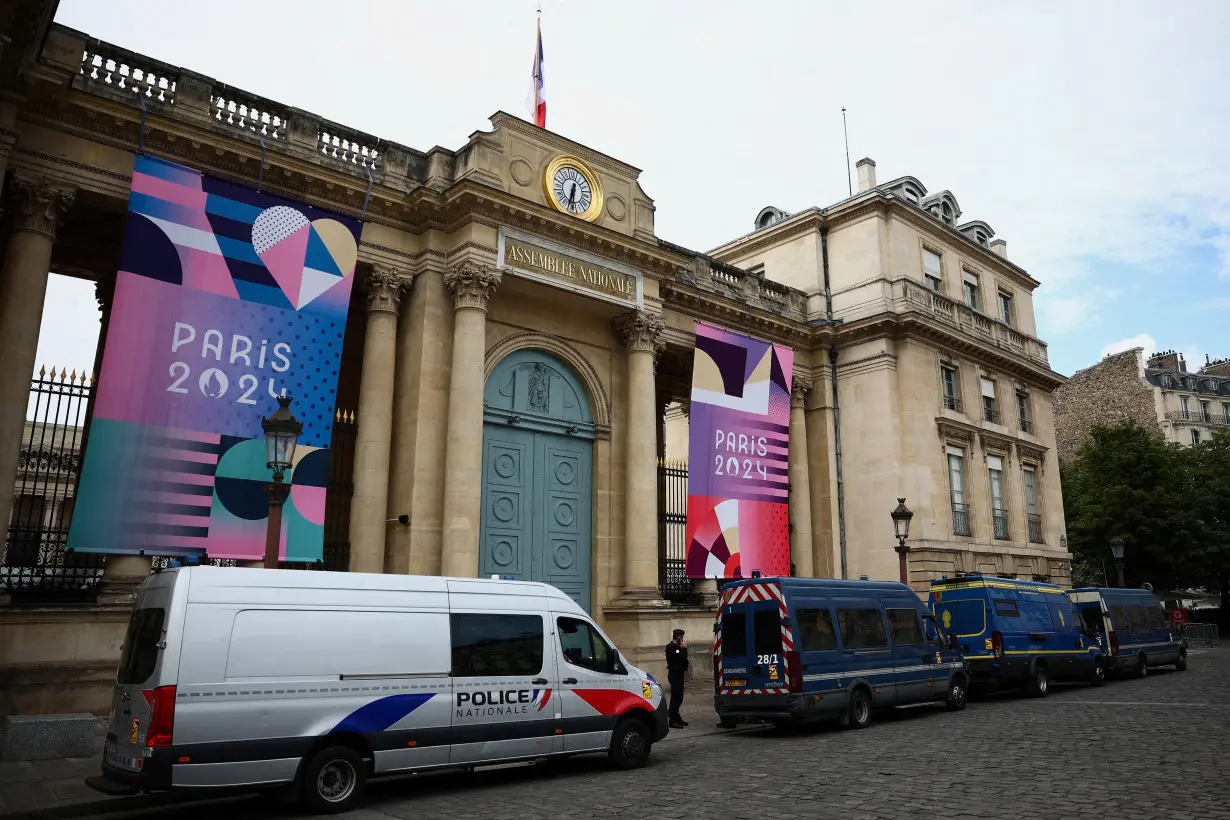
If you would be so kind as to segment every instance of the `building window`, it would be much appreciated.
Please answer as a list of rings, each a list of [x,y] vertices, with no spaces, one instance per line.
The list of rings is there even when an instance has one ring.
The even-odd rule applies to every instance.
[[[925,280],[928,287],[934,291],[939,292],[943,292],[942,279],[942,263],[941,256],[937,253],[928,249],[924,248],[923,253],[923,263]]]
[[[1032,466],[1026,466],[1023,470],[1023,481],[1025,489],[1026,510],[1028,526],[1028,535],[1030,543],[1043,543],[1042,526],[1037,500],[1037,477],[1036,468]]]
[[[1009,326],[1013,326],[1013,298],[1011,294],[1003,291],[998,291],[999,311],[999,317],[1002,322]]]
[[[1025,433],[1033,433],[1032,418],[1028,393],[1022,392],[1016,392],[1016,399],[1019,429]]]
[[[980,378],[980,385],[983,408],[983,416],[984,420],[994,423],[999,423],[999,414],[996,397],[996,385],[993,380],[985,378]]]
[[[966,271],[963,273],[964,285],[964,301],[967,306],[977,311],[981,311],[981,302],[979,278],[976,274]]]
[[[1230,402],[1222,402],[1222,417],[1221,422],[1224,424],[1230,424]]]
[[[957,368],[948,364],[941,364],[941,377],[943,396],[943,404],[945,408],[956,411],[961,413],[962,407],[959,392],[959,385]]]
[[[963,536],[969,536],[971,531],[968,506],[964,494],[964,450],[950,446],[947,450],[948,471],[954,535]]]
[[[1206,423],[1210,423],[1211,419],[1210,402],[1203,400],[1200,401],[1202,421]]]
[[[989,478],[994,536],[996,539],[1005,540],[1009,538],[1007,511],[1004,500],[1003,475],[1003,465],[1001,457],[988,455],[987,459]]]
[[[1201,442],[1201,435],[1199,429],[1194,429],[1191,431],[1192,445],[1199,445]]]
[[[1166,389],[1172,388],[1172,381],[1169,375],[1161,375],[1161,386]]]
[[[1184,420],[1190,420],[1190,414],[1188,397],[1184,396],[1180,396],[1180,418]]]

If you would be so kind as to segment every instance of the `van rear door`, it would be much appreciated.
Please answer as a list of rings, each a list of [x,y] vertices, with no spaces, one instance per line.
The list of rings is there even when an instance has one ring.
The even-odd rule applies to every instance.
[[[175,679],[163,680],[161,672],[176,572],[170,571],[148,577],[139,590],[123,643],[114,692],[109,729],[104,748],[104,763],[123,771],[135,773],[142,771],[146,746],[170,746],[170,721],[174,715]]]
[[[722,629],[722,661],[724,688],[764,693],[788,691],[787,670],[783,637],[781,591],[776,583],[753,583],[734,588],[730,595],[730,603],[723,608]]]

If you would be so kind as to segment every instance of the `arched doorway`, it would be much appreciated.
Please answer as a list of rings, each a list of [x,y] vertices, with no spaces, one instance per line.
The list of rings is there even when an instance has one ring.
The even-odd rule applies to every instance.
[[[542,350],[527,349],[515,351],[499,362],[487,380],[484,397],[482,513],[480,525],[479,577],[499,576],[550,583],[572,597],[586,610],[590,608],[592,469],[594,425],[587,392],[581,382],[564,363]]]

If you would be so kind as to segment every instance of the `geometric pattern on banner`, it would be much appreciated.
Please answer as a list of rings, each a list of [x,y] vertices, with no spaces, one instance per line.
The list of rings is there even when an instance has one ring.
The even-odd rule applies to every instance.
[[[289,481],[291,492],[283,511],[282,554],[290,560],[317,560],[322,556],[326,477],[346,319],[352,291],[361,224],[358,220],[212,177],[166,161],[140,156],[135,158],[125,233],[91,429],[67,546],[81,552],[187,554],[253,560],[263,556],[268,504],[262,485],[270,479],[260,419],[275,412],[279,395],[292,396],[292,412],[304,425]]]
[[[789,575],[788,471],[790,397],[794,353],[791,349],[701,323],[697,323],[689,420],[688,494],[685,569],[689,578],[742,578],[757,570],[764,577]]]

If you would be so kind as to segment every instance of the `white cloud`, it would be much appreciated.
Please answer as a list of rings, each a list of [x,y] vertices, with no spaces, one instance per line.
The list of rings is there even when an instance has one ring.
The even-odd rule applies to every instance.
[[[1145,359],[1157,352],[1158,346],[1154,338],[1145,332],[1135,336],[1107,344],[1102,348],[1100,356],[1104,357],[1136,348],[1143,348]]]

